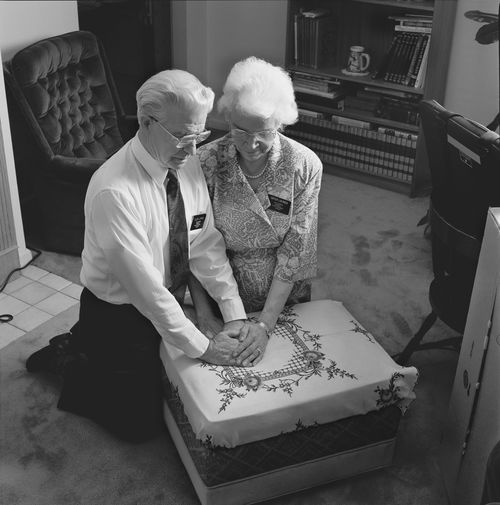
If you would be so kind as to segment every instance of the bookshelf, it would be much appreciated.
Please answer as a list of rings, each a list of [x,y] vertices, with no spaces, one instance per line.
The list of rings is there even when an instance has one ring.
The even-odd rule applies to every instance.
[[[286,134],[312,148],[322,159],[326,172],[351,178],[414,196],[428,194],[431,188],[430,175],[425,147],[419,124],[418,105],[421,100],[430,98],[443,102],[452,36],[452,29],[457,0],[288,0],[286,67],[293,78],[300,115],[299,122],[287,128]],[[347,75],[343,73],[352,45],[362,45],[372,58],[367,76]]]

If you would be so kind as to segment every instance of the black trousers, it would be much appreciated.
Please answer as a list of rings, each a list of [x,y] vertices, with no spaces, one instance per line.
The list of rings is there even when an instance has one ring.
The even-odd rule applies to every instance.
[[[72,343],[87,359],[66,370],[58,408],[90,418],[120,438],[133,442],[147,441],[165,429],[162,412],[162,366],[159,356],[160,336],[150,321],[141,314],[133,305],[127,304],[117,305],[102,301],[85,288],[82,292],[81,298],[79,320],[72,330]]]

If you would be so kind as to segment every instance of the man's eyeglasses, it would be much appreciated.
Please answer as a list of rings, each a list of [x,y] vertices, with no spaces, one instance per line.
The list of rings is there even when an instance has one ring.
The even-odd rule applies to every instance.
[[[243,142],[246,141],[250,141],[255,138],[257,141],[266,142],[272,141],[275,137],[277,130],[273,129],[264,130],[257,132],[247,132],[243,130],[233,127],[231,127],[231,135],[234,140]]]
[[[180,149],[187,146],[192,145],[193,141],[196,145],[207,139],[210,135],[212,131],[206,130],[197,134],[189,134],[184,136],[180,139],[172,134],[163,126],[159,120],[152,116],[147,116],[152,120],[158,124],[166,133],[169,137],[173,144],[174,142],[176,148]]]

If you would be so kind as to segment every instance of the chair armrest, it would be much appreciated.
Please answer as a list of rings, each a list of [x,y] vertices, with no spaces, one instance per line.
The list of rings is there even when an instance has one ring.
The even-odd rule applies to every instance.
[[[53,153],[38,123],[35,118],[34,114],[11,71],[11,61],[3,63],[3,67],[7,98],[13,129],[19,130],[19,136],[23,137],[22,142],[26,142],[26,135],[30,136],[29,141],[36,148],[38,158],[41,154],[45,161],[52,157]],[[16,137],[12,140],[16,143]]]
[[[63,156],[55,155],[49,163],[49,172],[58,180],[73,183],[89,185],[88,184],[93,173],[107,160],[92,158],[74,158]]]

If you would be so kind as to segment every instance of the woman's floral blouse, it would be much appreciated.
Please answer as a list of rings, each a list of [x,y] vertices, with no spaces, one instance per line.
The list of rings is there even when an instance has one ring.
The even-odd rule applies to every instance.
[[[278,133],[270,152],[263,184],[254,192],[240,168],[236,149],[229,135],[198,148],[198,154],[212,200],[216,226],[224,236],[227,251],[245,308],[249,312],[262,309],[274,277],[294,284],[288,303],[304,302],[310,300],[310,279],[316,276],[318,200],[322,171],[321,161],[311,150],[301,144]]]

